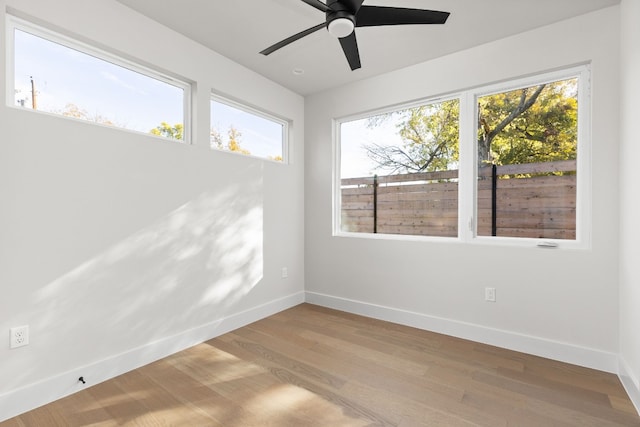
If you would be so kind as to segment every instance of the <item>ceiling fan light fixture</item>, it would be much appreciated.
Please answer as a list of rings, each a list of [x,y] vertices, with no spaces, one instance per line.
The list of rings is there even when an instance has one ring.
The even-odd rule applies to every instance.
[[[364,0],[301,0],[301,1],[325,14],[325,18],[323,22],[284,39],[259,52],[266,56],[300,39],[324,28],[333,36],[337,38],[352,71],[361,68],[358,44],[356,40],[355,27],[374,27],[392,25],[439,24],[444,24],[449,16],[449,12],[419,9],[379,6],[363,6]]]
[[[354,22],[350,19],[345,17],[341,17],[333,20],[328,24],[327,28],[329,33],[333,36],[337,38],[343,38],[349,36],[353,32],[355,27]]]

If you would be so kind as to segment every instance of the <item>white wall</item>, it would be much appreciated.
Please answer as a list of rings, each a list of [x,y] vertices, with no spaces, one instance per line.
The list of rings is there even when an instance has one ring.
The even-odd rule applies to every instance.
[[[640,265],[638,261],[640,254],[637,243],[640,238],[640,200],[638,186],[640,179],[640,170],[637,163],[640,158],[640,138],[638,134],[638,119],[640,112],[638,101],[640,97],[640,48],[640,3],[636,0],[623,0],[621,4],[621,56],[622,60],[621,75],[621,137],[620,178],[620,341],[621,375],[626,388],[640,412]]]
[[[306,148],[305,184],[307,197],[305,211],[306,290],[309,301],[383,318],[610,371],[617,371],[618,327],[618,146],[619,8],[613,7],[404,69],[308,97],[305,104]],[[332,237],[332,119],[409,101],[585,62],[592,64],[593,214],[592,250],[551,250],[433,242]],[[484,286],[494,286],[497,290],[497,303],[484,302]],[[425,46],[436,41],[425,40]]]
[[[5,34],[5,11],[8,7],[75,36],[195,82],[195,142],[190,146],[147,136],[0,105],[0,314],[0,349],[0,420],[81,388],[76,379],[83,374],[89,385],[304,300],[303,225],[304,100],[299,96],[110,0],[0,0],[0,34]],[[209,150],[209,95],[211,88],[292,121],[290,166]],[[31,345],[9,350],[8,328],[30,324]],[[0,69],[5,70],[5,50],[2,42]],[[281,279],[281,267],[288,267],[288,279]],[[7,85],[0,83],[4,100]]]

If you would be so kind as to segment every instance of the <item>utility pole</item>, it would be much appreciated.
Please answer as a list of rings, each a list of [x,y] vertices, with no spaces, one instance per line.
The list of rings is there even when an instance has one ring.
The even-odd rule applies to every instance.
[[[36,95],[35,84],[32,76],[30,76],[31,85],[32,103],[32,107],[35,111],[37,108],[37,104]]]

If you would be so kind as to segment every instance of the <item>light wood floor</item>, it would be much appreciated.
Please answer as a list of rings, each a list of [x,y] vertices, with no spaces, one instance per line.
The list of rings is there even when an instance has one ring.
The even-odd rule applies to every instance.
[[[388,426],[408,427],[423,426],[640,426],[640,419],[615,375],[349,314],[307,304],[303,304],[202,344],[2,423],[0,427],[21,426],[221,426],[229,427]]]

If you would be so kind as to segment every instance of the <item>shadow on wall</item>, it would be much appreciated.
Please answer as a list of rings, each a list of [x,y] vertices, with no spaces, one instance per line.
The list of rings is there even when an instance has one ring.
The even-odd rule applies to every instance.
[[[18,358],[10,358],[7,372],[25,372],[5,382],[2,388],[9,390],[37,381],[56,372],[64,372],[221,319],[244,297],[260,284],[263,274],[263,182],[260,167],[243,174],[242,184],[229,184],[217,191],[207,191],[176,209],[154,223],[112,246],[97,256],[42,287],[36,296],[32,313],[30,349]]]

